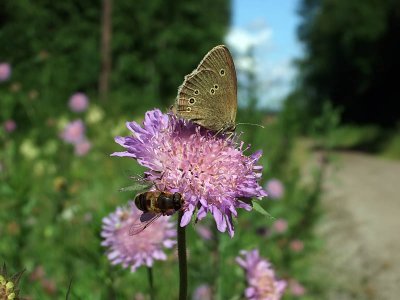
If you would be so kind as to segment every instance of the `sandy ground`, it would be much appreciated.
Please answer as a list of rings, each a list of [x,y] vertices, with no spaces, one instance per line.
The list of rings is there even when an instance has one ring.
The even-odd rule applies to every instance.
[[[316,232],[325,240],[325,246],[318,265],[330,283],[328,299],[343,300],[353,299],[380,300],[395,300],[400,299],[400,162],[388,160],[360,153],[343,152],[335,154],[337,161],[329,165],[324,183],[324,193],[322,204],[325,214]]]

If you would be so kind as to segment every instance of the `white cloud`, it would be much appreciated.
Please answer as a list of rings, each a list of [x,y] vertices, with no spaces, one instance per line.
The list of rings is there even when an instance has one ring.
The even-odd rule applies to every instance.
[[[277,37],[274,38],[272,29],[267,24],[264,19],[257,19],[246,27],[237,27],[231,28],[225,39],[226,43],[232,50],[239,81],[242,81],[242,89],[246,90],[246,74],[249,71],[254,71],[258,87],[259,107],[275,109],[279,109],[285,96],[289,93],[293,86],[293,82],[296,73],[295,68],[291,62],[292,58],[288,56],[276,42]],[[244,101],[246,95],[246,91],[242,95]]]
[[[246,56],[242,56],[235,59],[235,65],[238,71],[247,71],[254,70],[255,68],[255,62],[253,57]]]
[[[270,77],[280,79],[284,79],[282,80],[287,81],[287,79],[291,79],[294,76],[295,70],[291,62],[287,60],[282,62],[281,62],[273,66],[270,71]]]
[[[239,54],[245,54],[250,48],[259,46],[266,43],[271,40],[272,36],[272,32],[271,28],[265,26],[254,31],[249,31],[242,28],[232,28],[229,32],[225,39],[228,45],[234,49]]]
[[[263,70],[259,70],[258,74],[260,82],[259,89],[260,97],[260,101],[259,105],[262,107],[268,107],[276,109],[280,107],[285,96],[291,91],[296,73],[296,69],[290,60],[282,60],[284,61],[276,62],[271,65],[263,67]]]

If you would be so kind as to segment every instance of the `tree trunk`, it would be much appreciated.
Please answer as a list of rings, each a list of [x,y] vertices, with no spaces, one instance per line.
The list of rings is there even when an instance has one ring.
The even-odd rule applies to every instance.
[[[109,84],[111,69],[111,28],[112,22],[111,18],[112,6],[112,0],[103,0],[102,10],[101,31],[101,65],[101,69],[99,81],[99,95],[101,100],[105,102],[107,100],[109,91]]]

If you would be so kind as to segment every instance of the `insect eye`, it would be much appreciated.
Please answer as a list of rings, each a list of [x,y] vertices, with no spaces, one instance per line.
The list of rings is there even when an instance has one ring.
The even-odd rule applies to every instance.
[[[215,92],[215,91],[212,87],[210,90],[211,95],[212,94],[216,93]]]
[[[195,90],[194,93],[196,95],[200,94],[199,93],[199,90]]]
[[[196,103],[195,102],[195,97],[194,99],[193,97],[189,99],[189,103],[192,104]]]
[[[225,70],[223,69],[220,70],[220,75],[223,76],[225,75]]]
[[[216,84],[214,86],[215,91],[216,90],[220,87]]]
[[[186,110],[187,112],[191,112],[191,107],[187,107]]]

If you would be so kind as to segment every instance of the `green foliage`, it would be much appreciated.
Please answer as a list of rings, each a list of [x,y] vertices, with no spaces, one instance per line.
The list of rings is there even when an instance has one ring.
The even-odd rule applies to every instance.
[[[315,147],[327,150],[357,150],[366,151],[374,153],[380,153],[384,156],[391,158],[398,158],[399,151],[397,146],[398,134],[397,130],[386,130],[376,125],[370,125],[358,126],[349,124],[345,126],[341,124],[341,108],[334,108],[330,102],[325,102],[322,109],[322,114],[318,117],[313,119],[311,128],[309,132],[313,138]]]
[[[114,23],[114,42],[113,46],[114,62],[113,84],[130,88],[134,82],[146,98],[147,92],[167,107],[176,94],[177,88],[183,81],[183,75],[190,73],[192,69],[196,67],[199,59],[210,49],[221,41],[229,23],[229,0],[217,1],[208,0],[194,1],[167,1],[157,0],[150,3],[146,1],[125,1],[115,5],[114,13],[117,17]]]
[[[65,104],[68,98],[72,93],[80,90],[92,97],[96,97],[100,67],[100,35],[101,1],[80,1],[74,0],[61,3],[48,0],[36,1],[2,1],[0,12],[0,61],[7,60],[13,67],[12,81],[19,89],[8,101],[6,118],[12,116],[22,122],[30,119],[31,110],[35,110],[35,115],[40,119],[56,114]],[[108,112],[135,111],[160,104],[165,108],[169,107],[184,76],[196,67],[199,59],[211,48],[221,42],[229,24],[230,0],[214,1],[210,0],[192,1],[157,1],[114,1],[112,15],[112,38],[111,42],[112,56],[111,93],[108,103],[103,104]],[[3,104],[4,87],[0,87]],[[28,95],[36,94],[35,99],[29,99]]]
[[[340,122],[340,109],[335,109],[330,102],[324,102],[321,115],[313,120],[311,131],[312,134],[323,147],[328,149],[332,148],[335,142],[334,137],[332,137],[332,132],[339,126]]]
[[[253,209],[257,212],[266,217],[272,218],[272,216],[263,208],[262,207],[260,204],[254,201],[253,200],[252,205]]]
[[[300,89],[304,94],[309,112],[314,116],[320,114],[322,110],[322,104],[321,99],[329,99],[334,106],[343,108],[343,120],[347,122],[370,123],[376,123],[386,126],[394,126],[398,119],[399,103],[393,99],[399,98],[399,90],[396,85],[396,81],[400,56],[398,54],[400,50],[399,34],[400,8],[398,1],[381,1],[377,0],[365,1],[359,0],[353,1],[339,0],[302,0],[299,11],[302,21],[299,30],[299,38],[304,43],[306,51],[305,56],[299,62],[301,79]]]
[[[400,159],[400,137],[399,130],[395,130],[397,131],[394,131],[390,138],[386,141],[382,148],[381,154],[385,157],[392,159]]]

